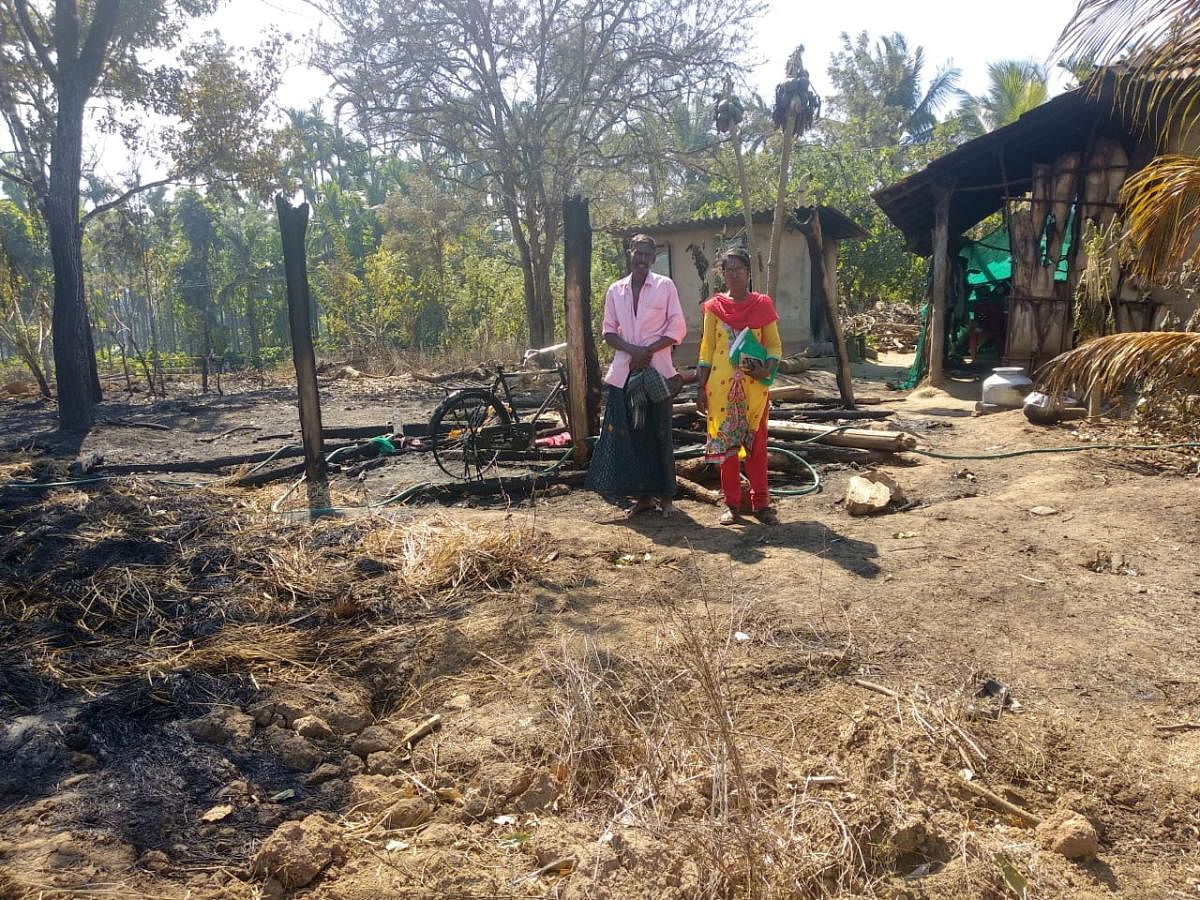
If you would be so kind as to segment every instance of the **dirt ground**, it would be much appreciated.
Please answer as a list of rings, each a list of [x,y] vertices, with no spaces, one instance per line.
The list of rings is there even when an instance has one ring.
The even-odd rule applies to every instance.
[[[821,464],[822,492],[777,500],[781,525],[717,526],[717,508],[683,499],[680,518],[623,520],[616,509],[585,491],[552,491],[531,500],[397,507],[303,523],[268,514],[284,483],[250,491],[213,485],[213,476],[171,475],[32,490],[11,484],[65,471],[66,458],[96,450],[109,465],[269,450],[295,433],[295,406],[289,389],[245,385],[227,396],[106,404],[103,424],[75,445],[48,437],[50,410],[6,406],[0,500],[0,897],[598,897],[1200,897],[1200,573],[1197,462],[1184,454],[1103,450],[964,460],[906,454],[884,469],[905,489],[903,511],[852,519],[840,505],[852,467]],[[888,366],[859,367],[858,391],[880,397],[925,449],[971,455],[1128,439],[1120,425],[1030,426],[1019,412],[972,416],[975,384],[898,395],[882,385]],[[327,426],[423,421],[441,394],[437,387],[404,378],[332,380],[322,389]],[[404,453],[359,479],[335,479],[335,498],[347,505],[379,500],[436,473],[424,456]],[[832,375],[816,370],[796,380],[833,394]]]

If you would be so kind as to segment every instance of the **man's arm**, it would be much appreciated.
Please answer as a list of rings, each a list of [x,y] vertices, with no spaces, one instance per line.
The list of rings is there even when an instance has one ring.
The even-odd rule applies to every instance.
[[[631,367],[634,371],[649,367],[654,352],[667,346],[671,346],[673,342],[668,338],[661,338],[647,347],[638,346],[626,340],[616,333],[606,332],[603,336],[606,343],[615,349],[630,354],[631,358]]]

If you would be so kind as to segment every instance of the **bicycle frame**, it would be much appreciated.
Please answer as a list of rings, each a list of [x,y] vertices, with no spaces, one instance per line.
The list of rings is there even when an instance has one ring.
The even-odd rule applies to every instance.
[[[560,365],[552,369],[546,369],[507,373],[500,367],[497,371],[497,382],[503,389],[504,401],[508,409],[512,410],[512,419],[514,424],[520,424],[521,420],[519,411],[513,400],[512,394],[509,386],[509,380],[515,380],[529,376],[538,376],[555,374],[559,378],[558,382],[546,397],[533,415],[531,421],[535,423],[551,406],[554,402],[566,389],[565,369]],[[496,394],[496,384],[491,390]]]

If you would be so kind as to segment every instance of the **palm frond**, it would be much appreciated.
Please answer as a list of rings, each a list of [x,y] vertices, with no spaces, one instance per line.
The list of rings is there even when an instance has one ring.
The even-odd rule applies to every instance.
[[[1093,59],[1102,64],[1111,63],[1123,55],[1138,60],[1147,51],[1160,46],[1171,40],[1197,33],[1197,24],[1200,20],[1200,0],[1080,0],[1076,12],[1061,34],[1054,52],[1056,56]]]
[[[1128,178],[1122,190],[1121,199],[1125,207],[1130,239],[1139,251],[1129,266],[1131,271],[1152,283],[1161,283],[1170,273],[1178,271],[1185,262],[1200,263],[1200,246],[1194,245],[1193,238],[1200,225],[1200,158],[1173,155],[1154,158],[1149,164]]]
[[[1127,383],[1152,380],[1156,389],[1164,392],[1200,380],[1200,334],[1185,332],[1131,332],[1097,338],[1053,359],[1039,370],[1038,377],[1047,393],[1053,395],[1081,389],[1090,394],[1094,391],[1105,397],[1116,395]]]
[[[1060,36],[1055,52],[1057,56],[1091,59],[1102,65],[1122,63],[1109,71],[1115,76],[1118,99],[1132,115],[1144,123],[1154,122],[1164,138],[1185,135],[1200,122],[1200,78],[1195,77],[1200,60],[1200,0],[1081,0],[1075,15]]]

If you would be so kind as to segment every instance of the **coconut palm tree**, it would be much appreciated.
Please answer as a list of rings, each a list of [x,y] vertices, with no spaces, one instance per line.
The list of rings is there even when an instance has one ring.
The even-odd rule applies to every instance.
[[[1025,113],[1045,102],[1048,97],[1048,76],[1045,68],[1032,60],[1004,60],[988,64],[989,85],[986,94],[966,98],[960,108],[959,117],[965,134],[976,136],[1011,123]]]
[[[1121,195],[1129,237],[1139,251],[1129,269],[1152,283],[1167,283],[1188,264],[1192,268],[1200,264],[1200,249],[1193,240],[1200,223],[1200,158],[1193,152],[1178,152],[1177,139],[1192,132],[1200,119],[1200,80],[1193,74],[1200,65],[1200,0],[1080,0],[1076,13],[1060,37],[1056,51],[1063,56],[1092,58],[1109,67],[1104,73],[1116,83],[1118,102],[1126,103],[1144,123],[1156,123],[1159,155],[1127,180]],[[1124,59],[1119,66],[1110,66],[1117,59]]]
[[[949,64],[939,68],[929,82],[925,83],[925,49],[919,46],[911,50],[904,35],[899,32],[881,36],[872,46],[868,32],[862,32],[853,40],[844,32],[841,37],[844,49],[835,55],[829,72],[836,91],[830,102],[834,110],[849,119],[879,121],[875,144],[896,142],[919,143],[930,138],[938,121],[936,113],[962,95],[958,85],[961,72]]]

